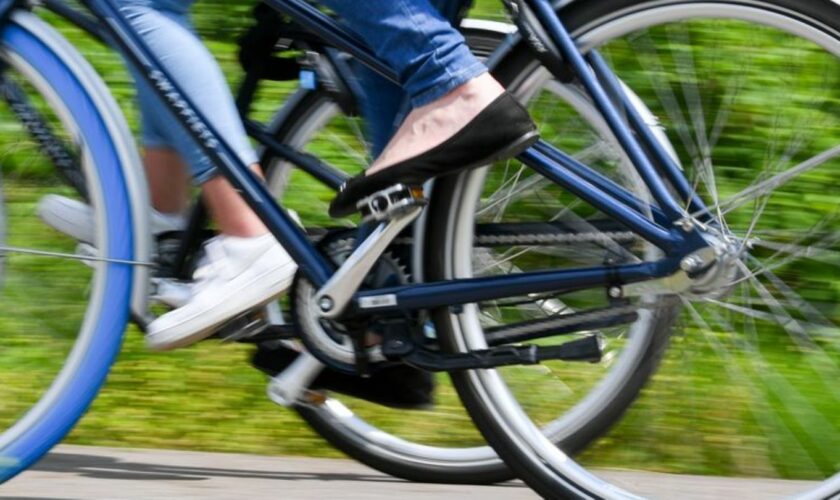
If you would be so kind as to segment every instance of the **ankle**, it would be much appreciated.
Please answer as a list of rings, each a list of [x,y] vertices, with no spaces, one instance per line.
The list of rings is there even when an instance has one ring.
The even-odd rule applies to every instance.
[[[471,103],[476,102],[485,105],[490,103],[504,92],[504,89],[500,83],[488,73],[483,74],[471,79],[442,97],[440,101],[447,100],[451,100],[455,101],[460,100],[466,101]]]
[[[495,100],[504,93],[504,88],[487,72],[463,84],[435,101],[412,110],[401,125],[385,149],[366,172],[372,174],[389,166],[416,155],[441,143],[453,135]]]

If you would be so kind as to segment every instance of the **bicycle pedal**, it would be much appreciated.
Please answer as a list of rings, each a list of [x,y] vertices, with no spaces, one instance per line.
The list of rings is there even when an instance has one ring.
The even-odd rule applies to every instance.
[[[219,338],[224,342],[236,342],[259,334],[268,328],[269,322],[264,307],[253,309],[231,319],[221,326],[216,332],[215,337]]]
[[[379,191],[357,202],[357,208],[362,215],[364,221],[379,221],[391,219],[397,219],[411,212],[413,207],[424,207],[427,203],[422,186],[408,186],[401,184],[397,184]]]
[[[283,370],[272,377],[269,381],[267,388],[267,394],[270,400],[281,406],[289,407],[302,400],[314,403],[320,398],[309,387],[325,367],[318,359],[306,352],[302,352],[295,360]]]

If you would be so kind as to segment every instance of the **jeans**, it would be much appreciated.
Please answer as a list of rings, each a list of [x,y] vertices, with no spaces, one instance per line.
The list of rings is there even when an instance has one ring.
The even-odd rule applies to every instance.
[[[364,98],[362,104],[372,132],[375,154],[379,153],[393,132],[398,111],[406,99],[415,107],[435,100],[454,88],[486,71],[485,67],[471,54],[462,37],[428,0],[322,0],[330,7],[399,75],[402,89],[367,71],[361,76],[373,99]],[[218,65],[194,31],[188,17],[188,10],[196,0],[116,0],[121,10],[171,75],[210,123],[233,148],[240,160],[247,165],[256,163],[257,157],[246,135],[225,79]],[[146,83],[138,78],[138,100],[142,117],[142,140],[145,147],[174,148],[185,160],[196,183],[201,183],[215,176],[215,167]],[[465,0],[433,0],[440,7],[454,13]]]
[[[378,157],[410,108],[421,106],[437,99],[458,86],[487,71],[486,67],[472,55],[460,33],[452,27],[460,21],[461,13],[472,0],[320,0],[336,12],[351,29],[357,33],[368,46],[375,48],[376,55],[396,71],[400,79],[400,85],[396,85],[358,63],[354,70],[366,95],[359,96],[361,110],[366,122],[372,157]]]
[[[240,160],[247,165],[257,163],[257,156],[247,136],[232,98],[230,90],[218,64],[194,31],[188,17],[188,10],[195,0],[117,0],[117,4],[172,77],[181,87],[200,112],[231,146]],[[147,83],[140,78],[136,78],[138,103],[141,112],[142,142],[145,147],[174,149],[185,160],[196,183],[203,183],[216,175],[215,166],[203,153],[199,147]]]
[[[366,91],[364,95],[358,96],[362,114],[365,119],[366,130],[370,144],[371,155],[375,158],[382,152],[407,113],[410,109],[409,97],[402,87],[391,82],[361,64],[358,64],[354,71],[360,81],[361,87]],[[472,0],[430,0],[431,4],[454,26],[458,26],[462,17],[462,12]]]

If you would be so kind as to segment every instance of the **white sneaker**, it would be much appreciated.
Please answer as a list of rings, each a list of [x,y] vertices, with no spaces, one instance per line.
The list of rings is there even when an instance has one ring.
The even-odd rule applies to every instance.
[[[62,196],[51,194],[43,197],[38,204],[37,211],[38,216],[49,226],[81,242],[92,243],[95,237],[93,215],[90,206],[82,202]],[[186,225],[185,216],[165,214],[151,209],[150,222],[152,233],[156,235],[169,231],[176,231],[183,230]]]
[[[181,307],[161,316],[148,325],[146,338],[149,349],[161,351],[189,345],[211,335],[218,326],[241,313],[269,302],[284,292],[290,287],[298,266],[270,233],[256,238],[244,238],[221,236],[208,241],[205,247],[209,263],[195,272],[191,299]]]

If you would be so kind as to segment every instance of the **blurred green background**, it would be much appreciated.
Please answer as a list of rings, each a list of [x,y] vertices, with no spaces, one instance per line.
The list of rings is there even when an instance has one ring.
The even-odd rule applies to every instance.
[[[265,377],[247,364],[248,346],[206,343],[172,353],[158,354],[146,352],[141,336],[132,326],[127,333],[124,348],[94,406],[67,438],[68,443],[95,445],[174,448],[270,454],[295,454],[317,456],[339,456],[306,426],[295,413],[275,406],[265,396]],[[736,383],[709,338],[687,332],[675,338],[659,373],[621,423],[582,456],[588,465],[706,474],[802,477],[808,475],[776,466],[774,456],[801,452],[806,458],[836,465],[836,456],[814,458],[827,445],[812,437],[836,434],[834,423],[816,423],[825,427],[793,430],[783,422],[761,422],[747,401],[754,386]],[[236,60],[235,38],[250,24],[251,3],[235,3],[216,0],[201,0],[194,10],[194,21],[234,88],[242,75]],[[109,85],[134,129],[138,125],[131,81],[117,57],[76,30],[56,22],[63,32],[81,49]],[[267,119],[295,87],[295,82],[273,85],[262,92],[255,108],[257,118]],[[422,428],[433,416],[396,412],[385,415],[371,415],[371,419],[392,420],[387,426]],[[474,443],[476,434],[456,418],[437,439],[443,442]],[[478,0],[472,16],[500,20],[505,18],[497,0]],[[764,437],[769,426],[788,436],[790,447],[780,449]],[[31,210],[41,191],[20,194],[27,199],[19,205]],[[446,387],[440,416],[446,414],[455,397]]]

